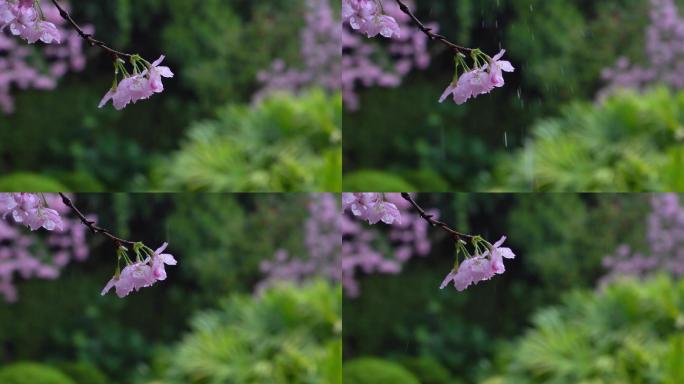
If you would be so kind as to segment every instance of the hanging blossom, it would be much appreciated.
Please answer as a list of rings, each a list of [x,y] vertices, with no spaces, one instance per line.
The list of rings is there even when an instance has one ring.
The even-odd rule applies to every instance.
[[[159,59],[152,63],[144,59],[140,55],[121,52],[111,48],[101,41],[94,38],[91,31],[78,25],[69,14],[65,6],[60,5],[59,0],[50,0],[59,16],[84,40],[89,44],[100,48],[114,59],[114,78],[113,85],[98,105],[101,109],[110,99],[117,110],[122,109],[131,103],[147,99],[154,94],[163,92],[164,87],[161,79],[173,77],[173,73],[168,67],[159,65],[164,59],[163,54]],[[30,43],[34,43],[40,40],[46,43],[61,43],[61,33],[54,23],[47,20],[41,6],[41,0],[0,0],[0,29],[8,28],[13,35],[21,36]],[[123,57],[129,60],[131,71],[129,72]]]
[[[513,259],[515,255],[510,248],[502,247],[505,236],[493,245],[478,235],[468,235],[460,233],[452,229],[437,219],[435,214],[423,210],[408,193],[401,193],[401,198],[405,200],[409,206],[418,211],[419,217],[432,226],[439,227],[444,230],[456,240],[456,260],[455,265],[440,285],[440,289],[445,288],[449,283],[453,282],[456,289],[461,292],[468,287],[482,281],[491,279],[495,274],[503,274],[505,270],[503,259]],[[372,224],[382,221],[389,224],[401,223],[401,214],[397,206],[392,202],[387,201],[389,197],[396,194],[368,193],[343,193],[343,205],[345,210],[349,210],[355,217],[365,220]],[[469,243],[475,251],[472,255],[468,248]],[[393,207],[387,208],[390,203]],[[387,218],[386,222],[381,218]]]
[[[26,226],[33,231],[43,228],[49,231],[57,230],[59,231],[63,230],[64,224],[58,212],[54,209],[47,207],[46,201],[37,194],[29,193],[0,193],[0,215],[3,219],[10,214],[15,222]]]
[[[121,59],[116,59],[114,64],[115,68],[115,77],[113,86],[104,96],[99,104],[100,109],[111,100],[114,107],[118,110],[125,108],[128,104],[147,99],[156,93],[161,93],[164,89],[162,78],[172,78],[174,75],[168,66],[159,66],[165,57],[163,55],[153,63],[149,63],[138,55],[131,55],[130,62],[133,68],[133,74],[129,73],[126,68],[125,61]],[[119,74],[122,78],[119,82]]]
[[[117,263],[115,273],[100,294],[104,295],[113,287],[119,297],[125,297],[130,293],[144,287],[149,287],[158,281],[163,281],[167,277],[165,266],[178,264],[176,260],[170,253],[164,253],[167,243],[153,250],[141,242],[134,242],[116,237],[109,231],[96,225],[94,216],[86,216],[77,209],[71,199],[64,194],[52,195],[29,193],[0,193],[0,217],[6,219],[10,217],[14,222],[28,227],[33,231],[43,228],[49,231],[61,232],[79,222],[92,232],[100,234],[111,240],[117,247]],[[2,260],[12,259],[12,253],[8,254],[5,248],[0,248],[0,291],[9,300],[15,299],[16,295],[11,286],[11,277],[16,269],[26,277],[34,270],[39,277],[52,278],[58,277],[58,271],[42,264],[35,258],[28,257],[28,245],[23,239],[12,246],[18,253],[14,256],[15,264],[2,263]],[[16,236],[16,232],[4,224],[0,229],[0,239]],[[70,211],[76,214],[79,218],[65,223],[60,212]],[[55,265],[64,265],[69,259],[61,252],[55,256]],[[64,247],[70,244],[58,238],[51,238],[48,244]],[[76,253],[76,258],[81,259],[87,257],[87,251],[80,247]],[[85,241],[83,232],[74,232],[78,239]],[[130,259],[128,247],[132,247],[136,258]],[[59,210],[51,207],[60,206]]]
[[[111,240],[117,248],[116,253],[116,267],[114,275],[106,284],[100,295],[104,295],[114,288],[117,295],[122,298],[134,291],[154,285],[158,281],[162,281],[166,279],[165,265],[176,265],[177,261],[172,255],[164,252],[168,244],[164,243],[154,251],[142,242],[135,242],[117,237],[108,230],[98,226],[94,221],[89,219],[81,213],[67,196],[60,193],[63,203],[73,211],[79,218],[82,224],[88,228],[91,232],[99,234]],[[136,256],[132,259],[129,254],[129,246]]]
[[[386,224],[401,223],[401,214],[396,204],[386,199],[385,194],[379,193],[343,193],[342,199],[343,209],[345,210],[349,209],[353,215],[369,222],[369,224],[375,224],[381,221]]]
[[[15,285],[17,277],[24,279],[36,278],[41,279],[56,279],[64,268],[73,260],[82,261],[88,257],[89,251],[86,241],[86,228],[82,226],[79,219],[67,217],[69,210],[61,201],[60,196],[53,194],[44,194],[42,198],[34,194],[32,198],[25,194],[15,194],[1,193],[0,198],[5,220],[0,220],[0,293],[7,302],[15,302],[18,298],[18,291]],[[45,205],[59,214],[61,222],[60,226],[48,231],[46,236],[41,236],[35,232],[28,232],[20,230],[17,225],[26,225],[25,222],[18,223],[13,219],[13,215],[6,207],[6,202],[16,199],[18,195],[24,195],[17,199],[24,202],[30,200],[43,201]],[[91,216],[89,220],[96,219]]]
[[[128,255],[128,250],[125,246],[120,246],[117,251],[117,270],[115,274],[105,286],[100,295],[104,295],[114,288],[118,297],[123,298],[133,291],[137,291],[141,288],[149,287],[153,285],[158,281],[162,281],[166,279],[167,275],[165,269],[165,265],[176,265],[177,261],[171,254],[163,253],[168,244],[164,242],[158,249],[154,250],[139,242],[134,244],[133,248],[136,255],[136,262],[132,262]],[[127,265],[120,271],[120,263],[123,261]]]
[[[646,220],[646,234],[647,246],[646,250],[636,250],[628,244],[620,244],[613,253],[603,258],[603,266],[607,269],[607,273],[599,280],[599,287],[603,287],[608,284],[625,277],[631,277],[642,279],[661,273],[665,273],[679,278],[684,276],[684,207],[680,203],[679,196],[673,192],[663,194],[655,194],[650,197],[651,211]]]
[[[459,105],[480,95],[489,93],[496,88],[502,87],[505,83],[502,72],[513,72],[514,68],[510,62],[500,60],[505,52],[505,49],[492,58],[478,49],[466,48],[449,41],[446,37],[439,34],[431,27],[422,23],[412,12],[407,3],[402,0],[395,0],[399,10],[417,25],[419,30],[430,39],[438,41],[443,44],[454,53],[455,69],[454,79],[449,85],[438,101],[443,102],[449,95],[453,95],[454,102]],[[383,4],[382,0],[342,0],[342,11],[343,19],[348,22],[351,28],[372,37],[380,35],[390,38],[399,35],[399,28],[395,18],[382,14]],[[464,53],[469,53],[472,63],[472,67],[466,62]],[[459,76],[461,69],[463,73]]]
[[[612,68],[607,68],[602,71],[602,78],[608,83],[597,95],[598,100],[602,100],[621,89],[634,89],[641,91],[653,84],[664,84],[676,90],[684,89],[684,78],[681,74],[684,70],[684,20],[680,15],[676,3],[672,0],[650,0],[650,23],[646,30],[644,53],[640,56],[645,57],[646,62],[641,65],[631,63],[627,57],[620,57]]]
[[[455,103],[459,105],[463,104],[471,98],[475,98],[480,95],[487,94],[496,88],[504,86],[505,82],[503,76],[503,72],[513,72],[514,68],[509,61],[501,60],[506,50],[502,50],[492,58],[490,58],[479,50],[475,50],[470,54],[476,64],[475,69],[470,69],[464,59],[463,54],[457,54],[456,59],[455,79],[449,85],[439,99],[440,104],[451,94]],[[458,76],[459,68],[464,68],[465,72]],[[481,62],[485,62],[485,64],[479,66]]]
[[[351,28],[361,33],[365,34],[370,38],[380,35],[387,38],[391,38],[394,36],[400,36],[400,28],[395,18],[383,13],[382,4],[377,0],[342,0],[342,17],[344,21],[348,22]]]
[[[12,35],[21,37],[31,44],[41,41],[48,44],[61,42],[61,34],[56,25],[46,19],[40,6],[40,3],[33,0],[0,0],[0,30],[9,29]]]
[[[510,248],[501,246],[506,239],[505,235],[497,243],[491,244],[478,236],[472,238],[473,247],[476,249],[476,254],[471,256],[465,246],[467,243],[462,240],[458,240],[457,247],[457,261],[455,266],[446,277],[440,286],[440,289],[444,289],[449,283],[453,282],[455,288],[459,291],[463,291],[471,285],[474,285],[481,281],[489,280],[497,274],[504,274],[505,268],[503,258],[512,259],[516,256]],[[459,265],[458,260],[458,254],[463,254],[465,259]],[[479,254],[483,248],[484,252]]]
[[[15,24],[14,31],[27,33],[36,29],[30,26],[18,26],[19,21],[10,20],[22,4],[18,1],[10,2],[6,0],[0,0],[0,46],[0,107],[4,113],[11,113],[14,109],[14,101],[11,93],[16,89],[27,89],[50,90],[56,87],[58,79],[62,77],[69,71],[80,71],[84,69],[86,62],[82,49],[82,40],[77,32],[64,27],[65,21],[60,17],[59,12],[52,4],[46,4],[42,8],[42,15],[46,21],[56,26],[61,45],[54,41],[50,44],[32,46],[28,46],[12,35],[10,25]],[[24,4],[25,12],[33,13],[37,15],[41,14]],[[83,30],[87,33],[92,33],[92,26],[84,26]]]

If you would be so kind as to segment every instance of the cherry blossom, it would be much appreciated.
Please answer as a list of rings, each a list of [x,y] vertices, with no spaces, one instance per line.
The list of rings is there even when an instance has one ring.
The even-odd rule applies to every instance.
[[[49,231],[55,230],[59,231],[63,230],[63,222],[58,212],[44,205],[44,200],[40,198],[37,194],[29,193],[0,193],[0,216],[4,217],[10,215],[16,223],[22,224],[28,227],[33,231],[43,228]]]
[[[51,230],[46,236],[37,235],[33,232],[23,231],[17,226],[24,224],[16,223],[8,213],[5,220],[0,220],[0,295],[8,302],[16,302],[19,298],[16,283],[18,279],[56,279],[60,274],[62,269],[73,261],[83,261],[89,256],[89,250],[86,240],[86,227],[82,225],[79,219],[67,217],[70,209],[62,203],[60,197],[55,194],[45,194],[44,197],[47,205],[63,216],[62,221],[62,231]],[[6,213],[8,207],[15,207],[14,194],[4,193],[0,195],[0,211]],[[87,220],[96,220],[95,216],[89,216]]]
[[[394,203],[387,201],[382,193],[343,193],[343,209],[350,209],[354,216],[360,217],[362,219],[366,220],[371,224],[375,224],[381,221],[387,224],[401,223],[401,215],[398,208]]]
[[[107,283],[101,292],[104,297],[113,287],[118,297],[122,298],[133,292],[153,285],[158,281],[165,280],[167,276],[164,265],[176,265],[177,261],[171,254],[163,253],[169,243],[164,242],[160,247],[153,251],[141,243],[134,244],[134,250],[140,259],[141,251],[147,255],[146,259],[133,262],[129,261],[127,253],[128,249],[122,246],[119,247],[117,254],[119,260],[124,260],[127,264],[120,272],[118,271]]]
[[[513,72],[514,68],[510,62],[501,59],[506,50],[502,50],[492,58],[477,49],[467,48],[450,41],[444,36],[436,32],[435,28],[420,21],[411,10],[408,2],[401,0],[395,0],[398,10],[414,23],[418,30],[432,40],[440,42],[453,52],[456,66],[454,79],[448,86],[439,99],[441,104],[451,94],[455,103],[460,105],[472,98],[491,92],[493,89],[504,85],[503,72]],[[383,0],[342,0],[342,18],[352,29],[365,34],[369,37],[380,35],[388,38],[399,37],[400,29],[396,18],[383,14]],[[472,67],[467,64],[465,53],[469,53],[472,60]],[[464,72],[458,77],[461,68]]]
[[[163,55],[151,65],[136,55],[131,58],[131,63],[135,68],[140,62],[149,67],[142,72],[132,75],[124,75],[124,77],[119,83],[114,85],[104,96],[97,107],[101,108],[111,100],[116,110],[124,109],[128,104],[147,99],[155,93],[161,93],[164,89],[162,81],[162,77],[169,78],[175,76],[168,66],[158,66],[163,60],[165,56]],[[124,74],[127,72],[119,60],[117,63]]]
[[[503,236],[493,245],[478,235],[468,235],[457,231],[438,219],[438,215],[432,211],[427,211],[420,207],[411,194],[405,193],[398,194],[394,193],[343,193],[342,198],[343,210],[352,212],[352,215],[373,224],[383,221],[389,224],[401,225],[402,213],[398,207],[405,209],[411,207],[417,212],[416,219],[423,221],[430,226],[442,229],[456,242],[456,265],[448,274],[440,285],[440,289],[444,289],[449,283],[453,282],[456,289],[462,291],[478,282],[491,279],[494,275],[505,273],[505,267],[503,259],[512,259],[516,256],[510,248],[502,246],[507,237]],[[372,241],[373,237],[360,238],[363,242],[352,247],[349,238],[356,239],[346,234],[347,239],[343,245],[343,259],[342,264],[344,272],[349,269],[353,270],[357,265],[352,262],[356,259],[344,254],[363,249],[365,253],[371,249],[366,243]],[[385,273],[397,273],[401,271],[401,265],[386,259],[379,252],[373,252],[368,259],[379,265],[377,269]],[[506,64],[496,62],[501,56],[499,55],[489,63],[493,66],[500,65],[503,69]],[[474,250],[474,256],[469,252],[468,245]],[[354,294],[358,292],[358,288],[354,283]],[[463,261],[459,265],[459,257],[463,257]],[[343,227],[352,227],[349,223]]]
[[[36,8],[36,3],[33,1],[23,0],[19,1],[13,0],[0,0],[0,32],[8,27],[11,34],[22,38],[31,44],[40,40],[46,44],[57,43],[61,43],[61,34],[55,24],[44,19],[42,15],[42,10]]]
[[[377,0],[342,0],[342,18],[349,23],[351,28],[365,34],[370,38],[379,35],[389,38],[400,36],[400,28],[395,18],[382,13],[382,8]]]
[[[489,280],[497,274],[503,274],[505,270],[503,258],[513,259],[515,255],[510,248],[504,247],[500,247],[506,239],[505,235],[482,254],[471,257],[467,257],[462,263],[450,271],[440,286],[440,289],[444,289],[452,280],[457,291],[463,291],[471,285],[474,285],[481,281]]]
[[[451,94],[455,103],[460,105],[463,104],[471,98],[474,98],[480,95],[489,93],[494,89],[498,87],[502,87],[505,83],[503,76],[503,72],[513,72],[514,68],[509,61],[499,60],[504,54],[506,50],[501,50],[498,54],[491,59],[489,63],[464,73],[456,80],[451,83],[444,92],[439,99],[440,104]],[[457,60],[457,72],[459,65]]]

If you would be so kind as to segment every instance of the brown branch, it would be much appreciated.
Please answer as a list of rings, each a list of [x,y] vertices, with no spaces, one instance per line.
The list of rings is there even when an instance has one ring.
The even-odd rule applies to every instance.
[[[438,227],[442,229],[451,235],[455,240],[466,239],[470,239],[476,236],[461,233],[453,229],[445,223],[434,218],[434,216],[428,213],[420,206],[416,202],[413,198],[409,193],[403,192],[401,194],[402,198],[409,202],[422,218],[426,221],[433,227]]]
[[[58,2],[58,0],[51,0],[54,5],[58,9],[60,16],[72,26],[82,38],[92,46],[97,46],[107,52],[111,54],[114,59],[121,57],[129,58],[134,55],[119,51],[107,46],[105,42],[95,39],[92,34],[86,33],[73,19],[70,15]]]
[[[471,48],[463,47],[452,42],[446,37],[438,33],[433,32],[432,28],[428,27],[424,23],[420,21],[404,2],[401,0],[396,0],[397,3],[401,11],[411,18],[412,20],[422,32],[432,40],[436,40],[440,42],[449,48],[456,53],[465,52],[471,52],[474,50]]]
[[[125,245],[132,246],[137,243],[136,242],[123,239],[116,236],[112,234],[109,230],[102,228],[98,226],[92,221],[87,219],[87,218],[74,204],[69,197],[68,197],[63,193],[59,193],[63,203],[68,207],[77,215],[80,220],[91,232],[102,235],[108,238],[114,242],[117,246],[121,246]]]

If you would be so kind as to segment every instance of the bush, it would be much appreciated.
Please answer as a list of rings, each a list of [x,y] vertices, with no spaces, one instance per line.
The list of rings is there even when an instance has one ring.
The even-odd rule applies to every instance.
[[[426,357],[420,357],[416,358],[408,358],[400,359],[399,363],[417,377],[421,384],[454,384],[459,382],[458,380],[454,380],[447,369],[438,362],[432,358]]]
[[[420,384],[417,378],[407,370],[400,365],[396,363],[375,358],[359,358],[344,364],[343,375],[345,384]]]
[[[0,177],[0,190],[7,192],[25,192],[29,191],[42,192],[58,192],[65,191],[68,189],[58,182],[48,177],[30,173],[13,173],[8,175]]]
[[[533,137],[515,156],[502,158],[498,171],[501,188],[515,190],[527,190],[531,187],[540,191],[645,191],[674,190],[682,185],[681,176],[684,165],[684,150],[681,146],[684,136],[684,116],[679,112],[684,106],[684,93],[673,94],[660,88],[643,95],[625,93],[612,97],[602,105],[587,103],[576,103],[566,109],[561,117],[542,121],[533,128]]]
[[[333,288],[327,283],[319,282],[302,287],[285,285],[266,291],[262,297],[236,295],[227,299],[219,310],[203,312],[194,317],[190,333],[162,359],[160,376],[169,383],[197,384],[206,383],[271,383],[275,384],[298,383],[340,383],[341,340],[341,288]]]
[[[312,91],[303,96],[296,97],[286,94],[273,95],[255,107],[230,106],[220,110],[216,119],[195,124],[191,129],[187,140],[165,168],[168,177],[166,184],[167,188],[197,191],[339,191],[341,187],[341,99],[339,95],[330,98],[320,91]]]
[[[59,371],[49,366],[37,363],[27,362],[16,363],[0,368],[0,383],[5,384],[77,384]]]
[[[576,292],[568,296],[560,306],[542,310],[533,319],[533,328],[518,341],[502,350],[500,358],[502,362],[501,377],[505,377],[507,383],[613,383],[684,383],[684,372],[680,366],[684,358],[684,338],[681,332],[684,322],[684,281],[675,282],[666,278],[659,278],[648,282],[626,281],[610,286],[603,292]]]
[[[61,371],[67,375],[77,384],[107,384],[110,382],[103,373],[95,367],[90,364],[83,362],[73,363],[61,364],[59,367]]]

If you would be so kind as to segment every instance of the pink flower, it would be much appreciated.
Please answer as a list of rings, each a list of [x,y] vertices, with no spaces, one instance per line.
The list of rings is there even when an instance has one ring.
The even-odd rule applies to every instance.
[[[28,25],[24,31],[23,35],[29,43],[34,43],[39,40],[47,44],[54,43],[52,42],[61,43],[61,36],[59,31],[53,23],[45,21],[38,21],[34,23],[29,25]]]
[[[496,87],[502,87],[505,83],[503,76],[503,71],[508,72],[514,72],[515,69],[509,61],[499,60],[505,53],[506,51],[502,49],[498,54],[493,57],[491,62],[489,63],[490,67],[490,80],[492,85]]]
[[[161,55],[155,62],[153,62],[149,70],[149,83],[148,85],[150,90],[155,93],[161,93],[164,89],[161,77],[172,78],[174,75],[170,68],[166,66],[158,66],[164,60],[165,56]]]
[[[165,241],[158,249],[153,252],[152,256],[147,258],[143,261],[139,261],[128,265],[123,269],[119,275],[111,278],[102,290],[101,295],[105,295],[114,286],[117,296],[122,298],[134,291],[138,291],[141,288],[149,287],[153,285],[158,281],[165,280],[167,276],[163,265],[176,265],[178,261],[170,254],[166,253],[162,253],[168,245]]]
[[[343,210],[350,209],[353,215],[367,221],[371,224],[376,224],[381,221],[387,224],[401,223],[401,214],[396,204],[386,201],[382,193],[343,193]]]
[[[497,274],[501,274],[505,272],[505,267],[503,262],[503,258],[511,259],[515,258],[515,255],[510,248],[504,247],[500,247],[507,238],[503,235],[500,240],[493,244],[491,251],[491,263],[490,261],[492,272]],[[486,251],[483,256],[487,256],[490,251]]]
[[[174,257],[170,254],[166,253],[161,253],[167,248],[168,243],[164,242],[156,251],[155,249],[152,259],[152,273],[155,279],[159,281],[165,280],[167,276],[165,270],[164,265],[176,265],[177,263]]]
[[[503,258],[512,259],[516,256],[509,247],[500,247],[507,238],[503,235],[500,240],[493,244],[491,250],[485,251],[484,254],[474,256],[463,261],[457,269],[453,269],[446,277],[440,286],[440,289],[444,289],[449,283],[453,281],[455,286],[458,291],[463,291],[472,284],[476,284],[481,281],[491,279],[494,275],[505,273],[505,268],[503,262]]]
[[[451,94],[455,103],[460,105],[472,98],[491,92],[495,88],[504,86],[503,72],[513,72],[514,68],[509,61],[499,60],[506,51],[502,49],[489,63],[464,73],[455,81],[450,83],[439,99],[440,104]]]
[[[20,36],[32,44],[40,40],[47,44],[61,42],[61,35],[55,24],[41,19],[39,14],[34,7],[34,2],[29,0],[21,0],[18,2],[9,2],[5,0],[0,1],[0,31],[8,26],[11,33],[16,36]]]
[[[382,14],[380,8],[375,0],[342,0],[342,16],[344,20],[348,21],[351,28],[365,34],[369,37],[374,37],[379,34],[385,37],[389,38],[400,35],[400,29],[396,20],[390,16]]]
[[[121,298],[126,296],[133,291],[136,291],[144,287],[148,287],[154,284],[155,280],[152,273],[152,268],[144,262],[136,262],[125,267],[118,276],[114,276],[105,286],[100,295],[105,295],[114,286],[117,295]]]
[[[162,77],[169,78],[175,76],[168,66],[158,66],[166,56],[162,55],[147,69],[141,73],[126,77],[114,87],[107,92],[99,103],[98,107],[101,108],[111,100],[116,110],[124,109],[128,104],[147,99],[155,93],[159,93],[163,92],[164,88],[162,81]]]
[[[63,231],[63,222],[58,212],[52,209],[43,206],[40,198],[37,194],[29,193],[0,193],[0,216],[4,217],[10,213],[15,222],[25,225],[34,231],[43,228],[50,231],[56,230]]]

